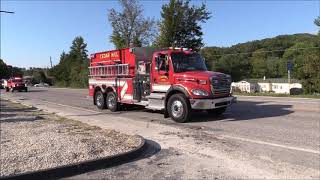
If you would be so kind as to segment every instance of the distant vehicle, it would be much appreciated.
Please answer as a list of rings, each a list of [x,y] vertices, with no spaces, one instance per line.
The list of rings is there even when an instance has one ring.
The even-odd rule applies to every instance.
[[[10,80],[4,81],[4,86],[6,90],[6,92],[12,92],[16,90],[20,91],[19,92],[23,90],[23,91],[27,92],[28,90],[27,86],[26,86],[21,77],[11,77],[13,78],[8,79]]]
[[[40,84],[35,84],[34,87],[49,87],[49,84],[45,83],[38,83]]]

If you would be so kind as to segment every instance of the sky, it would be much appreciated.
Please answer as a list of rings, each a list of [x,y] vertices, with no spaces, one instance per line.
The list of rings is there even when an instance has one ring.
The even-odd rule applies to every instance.
[[[14,11],[16,14],[7,14],[1,13],[1,58],[8,64],[20,67],[49,67],[50,63],[49,59],[51,55],[54,66],[59,63],[59,58],[62,51],[68,52],[70,48],[72,41],[76,36],[82,36],[88,45],[89,54],[96,52],[110,50],[114,49],[113,44],[108,40],[112,30],[107,18],[108,10],[112,8],[119,10],[121,9],[117,1],[89,0],[73,1],[75,0],[59,0],[55,1],[41,0],[25,1],[19,0],[15,1],[5,0],[1,0],[1,10]],[[211,46],[228,47],[239,43],[273,37],[284,34],[307,33],[315,34],[319,30],[313,23],[314,19],[320,15],[320,0],[310,1],[277,1],[273,0],[267,1],[230,1],[200,0],[191,2],[197,6],[204,2],[211,13],[212,18],[202,25],[204,34],[203,39],[206,46]],[[169,1],[151,0],[145,1],[141,0],[144,11],[144,16],[154,18],[157,20],[161,19],[160,13],[162,5]]]

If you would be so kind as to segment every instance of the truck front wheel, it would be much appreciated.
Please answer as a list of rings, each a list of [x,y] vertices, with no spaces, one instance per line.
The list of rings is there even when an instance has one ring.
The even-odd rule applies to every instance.
[[[107,107],[110,111],[114,112],[117,111],[118,107],[117,97],[115,93],[113,92],[109,92],[107,95]]]
[[[98,109],[104,109],[106,108],[106,104],[105,95],[100,91],[99,91],[95,93],[95,99],[96,105]]]
[[[190,119],[191,113],[191,108],[189,103],[186,97],[182,94],[174,94],[169,98],[167,108],[168,108],[167,110],[171,118],[175,121],[181,123],[186,122]]]

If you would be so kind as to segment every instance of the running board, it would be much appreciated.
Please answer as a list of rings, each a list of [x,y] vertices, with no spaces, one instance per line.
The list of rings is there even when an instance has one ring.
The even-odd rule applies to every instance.
[[[165,106],[164,105],[165,93],[151,93],[148,97],[147,95],[148,101],[148,105],[144,108],[155,110],[163,110]]]

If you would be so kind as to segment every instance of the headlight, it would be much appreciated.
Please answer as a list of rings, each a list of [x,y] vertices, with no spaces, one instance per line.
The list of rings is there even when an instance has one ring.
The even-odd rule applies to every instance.
[[[207,91],[198,89],[192,89],[191,91],[194,95],[201,96],[208,96],[209,95]]]
[[[199,82],[198,80],[199,84],[206,85],[207,83],[207,81],[205,80],[199,80]]]

